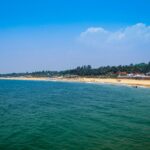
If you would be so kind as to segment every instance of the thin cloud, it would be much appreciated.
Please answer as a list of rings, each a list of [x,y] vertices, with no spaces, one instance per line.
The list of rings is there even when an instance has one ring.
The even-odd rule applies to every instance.
[[[148,26],[142,23],[140,23],[121,29],[116,30],[118,31],[108,31],[108,30],[101,27],[91,27],[89,28],[85,31],[80,34],[79,39],[80,43],[89,46],[93,48],[96,48],[100,50],[110,50],[114,49],[121,50],[138,50],[145,51],[150,50],[150,26]]]

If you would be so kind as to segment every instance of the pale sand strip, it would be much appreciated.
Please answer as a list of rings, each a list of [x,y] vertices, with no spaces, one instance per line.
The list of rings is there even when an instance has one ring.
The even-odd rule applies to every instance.
[[[55,78],[36,77],[37,78],[33,77],[15,77],[11,78],[12,77],[8,78],[0,78],[0,79],[7,80],[5,79],[10,80],[28,80],[43,81],[58,81],[73,82],[78,82],[93,83],[104,83],[113,84],[124,85],[137,86],[150,87],[150,80],[143,80],[127,79],[119,79],[103,78],[88,78],[84,77],[70,78],[57,77]]]
[[[55,78],[55,80],[63,81],[80,82],[95,83],[102,83],[115,84],[122,85],[137,86],[150,87],[150,80],[143,80],[127,79],[117,79],[105,78],[107,79],[103,78],[84,78],[81,77],[77,78],[59,78],[61,79]]]

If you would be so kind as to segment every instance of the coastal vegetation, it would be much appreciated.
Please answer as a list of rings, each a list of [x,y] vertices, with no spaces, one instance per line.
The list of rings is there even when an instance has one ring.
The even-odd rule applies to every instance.
[[[60,71],[39,71],[28,73],[29,72],[23,73],[14,73],[4,74],[0,74],[0,77],[18,77],[23,76],[30,77],[46,77],[63,76],[69,76],[73,77],[78,76],[87,76],[94,77],[92,76],[112,77],[116,77],[121,73],[126,73],[130,74],[131,73],[148,74],[150,71],[150,62],[148,63],[132,64],[128,65],[110,66],[102,66],[98,68],[93,68],[89,65],[87,65],[75,68],[75,69]]]

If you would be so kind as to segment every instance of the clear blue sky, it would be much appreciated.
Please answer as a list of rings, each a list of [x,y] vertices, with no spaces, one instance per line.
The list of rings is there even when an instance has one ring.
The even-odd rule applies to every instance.
[[[103,65],[113,65],[134,63],[143,61],[144,62],[150,61],[150,42],[150,0],[71,0],[10,0],[0,1],[0,73],[13,72],[20,72],[40,70],[60,70],[73,68],[79,65],[90,64],[95,67]]]

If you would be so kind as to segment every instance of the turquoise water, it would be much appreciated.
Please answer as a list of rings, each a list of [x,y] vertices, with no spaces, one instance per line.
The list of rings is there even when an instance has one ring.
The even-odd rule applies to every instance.
[[[124,86],[102,85],[78,83],[49,82],[35,81],[10,81],[0,80],[0,150],[150,150],[150,89],[126,87]]]

